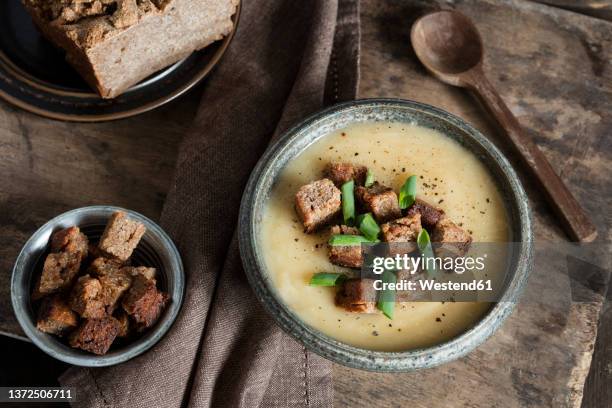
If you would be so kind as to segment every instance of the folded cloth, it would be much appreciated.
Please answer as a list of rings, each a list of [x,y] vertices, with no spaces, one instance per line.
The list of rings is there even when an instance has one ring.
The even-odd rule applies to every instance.
[[[169,333],[153,348],[143,355],[115,367],[96,369],[71,368],[60,379],[61,385],[76,388],[77,406],[138,408],[191,406],[202,407],[277,407],[300,406],[327,407],[332,405],[331,363],[305,350],[303,346],[282,332],[262,308],[249,287],[241,265],[235,232],[241,194],[252,169],[270,140],[288,127],[327,104],[354,98],[358,79],[359,16],[358,0],[243,0],[239,27],[232,43],[219,66],[207,81],[193,129],[182,143],[174,181],[163,212],[161,224],[174,240],[183,258],[186,276],[186,292],[181,312]]]

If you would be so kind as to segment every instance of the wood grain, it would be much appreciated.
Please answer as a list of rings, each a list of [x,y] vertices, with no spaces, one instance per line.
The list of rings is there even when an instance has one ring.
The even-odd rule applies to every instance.
[[[484,109],[468,92],[444,84],[430,77],[418,62],[409,45],[410,24],[424,12],[442,6],[454,6],[473,19],[482,35],[486,51],[484,70],[512,111],[595,221],[600,231],[600,255],[610,252],[610,196],[612,182],[605,173],[610,164],[612,120],[607,113],[612,109],[612,74],[607,64],[612,55],[612,24],[545,6],[521,1],[469,1],[444,3],[364,0],[362,4],[362,76],[361,97],[389,96],[413,99],[441,107],[467,120],[492,139],[515,164],[519,162]],[[593,297],[577,302],[571,295],[572,281],[562,283],[562,275],[545,262],[551,255],[544,252],[540,256],[522,301],[500,331],[470,355],[448,365],[414,373],[398,374],[374,374],[335,366],[336,406],[427,407],[580,407],[584,383],[589,370],[603,298],[603,287],[596,285],[586,293]],[[521,171],[534,213],[537,239],[563,241],[564,237],[535,183]],[[598,275],[599,282],[607,282],[607,272]]]
[[[523,127],[531,135],[598,225],[600,250],[610,250],[612,212],[610,206],[612,152],[612,68],[612,24],[545,6],[521,1],[472,0],[440,3],[445,7],[453,5],[474,19],[486,42],[485,71]],[[129,207],[157,220],[170,182],[180,139],[192,121],[200,89],[164,108],[129,120],[103,124],[70,124],[46,120],[15,109],[0,101],[0,296],[0,331],[11,335],[22,336],[13,315],[9,295],[10,270],[20,248],[33,231],[52,216],[76,206],[104,203]],[[416,373],[398,374],[376,374],[335,366],[335,405],[351,407],[578,407],[582,398],[582,387],[589,368],[606,279],[605,271],[595,271],[583,286],[585,292],[578,303],[570,294],[580,275],[569,281],[551,265],[536,269],[515,314],[489,341],[468,356],[448,365]],[[441,6],[432,2],[407,2],[403,0],[362,0],[362,68],[361,97],[397,96],[434,104],[466,119],[488,136],[516,163],[515,158],[487,114],[466,91],[449,87],[430,77],[416,60],[408,41],[411,22],[424,10]],[[608,307],[603,322],[602,338],[595,351],[600,357],[594,363],[584,408],[610,406],[612,323],[612,307]],[[534,211],[537,239],[563,240],[563,234],[537,188],[525,173],[521,174]]]
[[[158,220],[174,168],[179,144],[194,115],[200,89],[192,92],[186,97],[157,111],[126,120],[107,123],[80,124],[51,121],[14,108],[0,101],[0,202],[0,332],[15,336],[24,336],[13,314],[10,298],[10,280],[12,266],[20,249],[31,234],[52,217],[73,208],[98,204],[113,204],[138,211],[154,219]]]

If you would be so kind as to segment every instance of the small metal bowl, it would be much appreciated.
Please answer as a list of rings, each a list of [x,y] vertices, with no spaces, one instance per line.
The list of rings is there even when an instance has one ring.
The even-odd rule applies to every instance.
[[[184,285],[184,273],[181,258],[174,244],[168,236],[156,223],[136,212],[112,206],[93,206],[75,209],[57,216],[38,229],[25,244],[18,257],[13,270],[11,285],[12,304],[16,316],[23,330],[32,342],[50,356],[70,364],[87,367],[100,367],[114,365],[128,360],[141,354],[151,347],[165,335],[177,316],[183,299]],[[153,267],[157,268],[157,277],[158,287],[169,295],[169,302],[158,322],[141,336],[131,342],[112,347],[106,355],[99,356],[68,346],[65,340],[40,331],[36,328],[37,313],[30,299],[34,279],[41,271],[49,246],[50,237],[53,232],[72,226],[78,226],[91,242],[99,239],[111,215],[117,211],[125,211],[129,218],[145,224],[146,232],[132,255],[133,264]]]
[[[313,115],[288,131],[268,148],[253,171],[242,199],[239,221],[239,241],[242,260],[249,281],[260,301],[281,327],[312,351],[335,362],[351,367],[382,372],[410,371],[440,365],[465,355],[482,343],[498,329],[511,312],[521,293],[532,267],[533,247],[531,216],[526,195],[516,174],[505,157],[489,140],[463,120],[447,112],[422,103],[396,99],[367,99],[340,104]],[[307,325],[283,303],[268,275],[261,250],[259,231],[264,208],[276,179],[287,163],[299,155],[312,144],[330,133],[354,123],[371,121],[408,123],[434,129],[455,140],[479,158],[497,182],[508,211],[514,244],[507,272],[505,289],[499,301],[471,328],[449,341],[430,347],[399,352],[374,351],[352,346],[336,340]]]

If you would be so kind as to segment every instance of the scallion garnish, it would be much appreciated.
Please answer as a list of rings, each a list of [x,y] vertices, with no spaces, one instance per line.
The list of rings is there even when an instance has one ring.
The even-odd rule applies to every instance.
[[[400,190],[399,199],[399,206],[401,209],[405,209],[411,206],[414,202],[416,198],[417,178],[414,174],[407,179],[403,185]]]
[[[310,286],[335,286],[340,284],[347,279],[346,275],[339,273],[315,273],[312,277],[309,283]]]
[[[365,187],[369,187],[373,184],[375,180],[373,172],[369,169],[368,168],[366,175],[365,184],[364,182]]]
[[[342,207],[344,223],[347,225],[352,226],[354,222],[355,218],[355,212],[354,189],[354,181],[350,180],[342,185],[341,190],[342,196]]]
[[[347,246],[360,245],[363,243],[371,243],[377,241],[372,241],[365,237],[360,235],[350,235],[339,234],[335,235],[332,235],[327,243],[332,246]]]
[[[395,295],[395,290],[385,289],[380,291],[377,303],[377,308],[382,311],[384,315],[388,317],[389,319],[393,319],[394,310],[396,294]],[[389,270],[385,270],[382,275],[381,279],[383,283],[397,283],[397,278],[394,272]]]
[[[434,267],[427,269],[428,259],[435,259],[434,252],[431,243],[430,237],[426,229],[423,228],[420,232],[417,238],[417,243],[419,250],[423,255],[424,262],[424,266],[427,271],[431,276],[435,276],[436,272],[435,265],[434,261]]]
[[[376,240],[380,231],[380,228],[374,219],[371,213],[367,213],[362,216],[358,217],[358,223],[359,229],[365,237],[372,241]]]

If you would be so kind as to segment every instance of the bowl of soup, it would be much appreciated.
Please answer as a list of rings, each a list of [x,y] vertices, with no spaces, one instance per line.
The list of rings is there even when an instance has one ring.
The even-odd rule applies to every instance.
[[[505,157],[489,140],[463,120],[438,108],[412,101],[393,99],[367,99],[336,105],[311,116],[285,133],[268,148],[253,171],[244,193],[239,220],[239,243],[244,269],[258,299],[281,327],[309,349],[335,362],[357,368],[376,371],[407,371],[439,365],[467,354],[491,336],[511,313],[531,270],[533,251],[531,216],[526,195],[516,174]],[[371,282],[359,274],[363,258],[359,243],[390,243],[397,239],[411,242],[415,251],[425,253],[429,243],[448,245],[461,255],[479,248],[505,248],[480,278],[494,281],[498,291],[495,298],[473,298],[394,302],[390,311],[378,300],[367,297]]]

